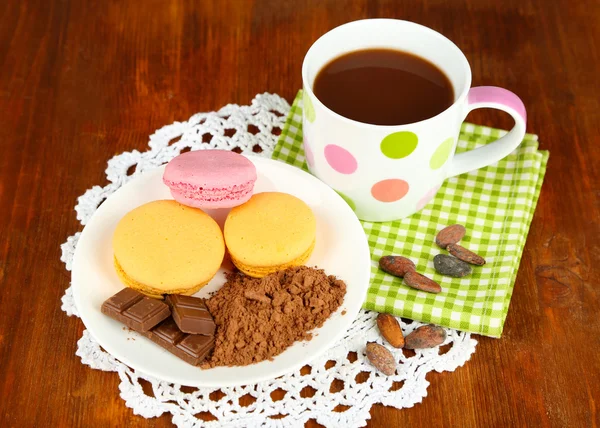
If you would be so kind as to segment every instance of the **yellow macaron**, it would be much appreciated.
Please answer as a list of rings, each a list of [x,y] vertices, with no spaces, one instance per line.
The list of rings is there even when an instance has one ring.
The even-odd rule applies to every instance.
[[[127,213],[118,223],[113,236],[114,265],[118,275],[125,285],[138,290],[152,297],[161,297],[165,294],[193,294],[209,282],[219,269],[223,260],[225,250],[222,232],[215,220],[201,210],[182,205],[173,200],[158,200],[143,205]]]
[[[289,194],[274,192],[266,192],[253,195],[248,202],[234,208],[230,212],[226,220],[224,230],[225,241],[233,262],[240,271],[252,277],[262,277],[282,269],[303,264],[307,261],[315,246],[316,228],[316,221],[313,213],[309,206],[301,200]]]

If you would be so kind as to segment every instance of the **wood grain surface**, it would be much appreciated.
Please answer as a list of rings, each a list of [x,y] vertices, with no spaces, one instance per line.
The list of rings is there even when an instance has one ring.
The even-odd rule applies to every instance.
[[[521,263],[503,338],[498,340],[481,337],[473,359],[453,373],[430,374],[428,396],[413,408],[400,410],[374,405],[369,426],[592,427],[599,426],[600,388],[600,197],[600,115],[598,75],[600,68],[600,3],[596,0],[526,0],[310,1],[5,0],[0,1],[0,404],[0,427],[87,426],[169,426],[169,416],[147,420],[132,414],[118,394],[118,375],[89,369],[73,354],[83,329],[80,319],[67,317],[60,309],[60,299],[71,278],[59,259],[61,242],[81,228],[73,209],[77,197],[92,186],[105,183],[106,161],[119,152],[146,148],[149,134],[163,125],[231,103],[246,104],[259,92],[275,92],[291,101],[301,85],[300,67],[305,52],[320,35],[342,23],[367,17],[389,17],[417,21],[446,35],[464,51],[472,66],[474,85],[499,85],[520,94],[528,109],[528,131],[540,135],[541,148],[551,150],[548,171]],[[467,118],[475,123],[508,128],[512,122],[502,113],[479,110]]]

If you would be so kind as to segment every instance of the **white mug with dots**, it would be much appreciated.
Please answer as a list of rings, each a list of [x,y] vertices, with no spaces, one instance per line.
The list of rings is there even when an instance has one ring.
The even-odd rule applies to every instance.
[[[330,31],[318,39],[307,52],[302,67],[303,89],[303,142],[307,163],[311,172],[339,193],[354,210],[359,219],[370,221],[390,221],[404,218],[420,210],[435,196],[445,179],[492,164],[506,156],[518,146],[524,137],[526,125],[526,113],[522,101],[510,91],[496,87],[471,87],[471,71],[466,57],[453,42],[431,29],[411,22],[389,19],[368,19],[345,24]],[[321,71],[335,60],[353,52],[370,50],[391,50],[422,59],[443,72],[449,82],[451,93],[447,108],[427,117],[400,124],[381,123],[356,120],[343,115],[344,105],[332,109],[315,94],[315,81]],[[477,108],[495,108],[509,113],[516,123],[508,134],[485,146],[455,155],[461,124],[469,112]],[[397,105],[410,113],[414,102],[414,113],[421,111],[420,100],[408,95],[395,98]],[[346,77],[354,88],[370,82],[357,81],[356,75],[339,76],[338,84]]]

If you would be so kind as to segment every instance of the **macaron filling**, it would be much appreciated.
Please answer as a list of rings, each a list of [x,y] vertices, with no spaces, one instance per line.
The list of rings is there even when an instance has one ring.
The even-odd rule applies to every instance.
[[[298,257],[283,264],[267,266],[252,266],[244,263],[231,254],[230,254],[233,264],[242,272],[252,277],[261,278],[278,271],[286,269],[290,267],[303,265],[308,260],[314,249],[315,245],[315,241],[313,241],[309,248],[302,254]]]
[[[197,186],[187,183],[164,180],[164,182],[170,189],[172,196],[177,200],[185,201],[185,203],[195,206],[199,204],[203,206],[219,208],[221,204],[229,206],[232,201],[242,203],[247,201],[252,195],[255,180],[250,180],[240,185],[236,185],[225,188],[208,188]]]

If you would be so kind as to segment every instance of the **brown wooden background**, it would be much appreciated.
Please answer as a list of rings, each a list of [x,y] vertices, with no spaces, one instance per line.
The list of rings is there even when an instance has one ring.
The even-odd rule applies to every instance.
[[[61,313],[60,299],[71,278],[60,261],[59,244],[80,228],[73,209],[77,197],[93,185],[105,183],[104,168],[109,157],[130,149],[145,150],[149,134],[159,127],[197,112],[214,110],[227,103],[247,104],[256,93],[275,92],[291,101],[301,84],[300,69],[304,53],[318,36],[339,24],[366,17],[392,17],[415,21],[441,31],[463,49],[472,66],[475,85],[492,84],[509,88],[521,96],[528,108],[528,131],[540,134],[541,148],[551,150],[549,168],[521,264],[503,339],[481,338],[473,359],[454,373],[431,374],[428,395],[422,404],[401,411],[377,405],[372,410],[371,426],[517,426],[590,427],[599,425],[600,389],[600,225],[600,108],[599,101],[600,3],[596,0],[544,0],[250,1],[182,1],[2,0],[0,8],[0,426],[167,426],[169,416],[148,420],[133,415],[118,395],[118,376],[84,367],[74,353],[83,328],[81,321]],[[480,111],[468,118],[478,123],[509,128],[510,120],[500,113]]]

